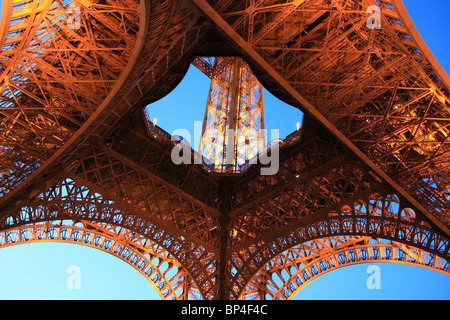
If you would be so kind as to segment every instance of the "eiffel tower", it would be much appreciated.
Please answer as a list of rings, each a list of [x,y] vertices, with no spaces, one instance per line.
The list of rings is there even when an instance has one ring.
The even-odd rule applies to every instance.
[[[0,207],[0,246],[18,245],[32,241],[54,241],[95,247],[123,260],[154,284],[163,299],[290,299],[307,284],[323,274],[351,264],[385,262],[409,264],[449,274],[450,145],[449,134],[450,79],[420,37],[401,1],[385,0],[72,0],[5,0],[0,25],[0,108],[1,118]],[[229,93],[227,126],[210,120],[219,110],[211,94],[221,88],[221,81],[229,81],[238,91],[256,80],[278,98],[305,113],[301,130],[273,146],[280,156],[276,174],[260,174],[266,166],[258,156],[265,147],[260,138],[222,139],[222,157],[210,160],[220,149],[207,128],[223,133],[237,126],[246,109],[259,112],[250,127],[264,129],[262,103],[247,103],[240,112],[237,106],[243,95]],[[192,62],[211,77],[211,92],[204,123],[204,154],[191,152],[198,163],[175,164],[170,154],[181,142],[145,117],[144,108],[168,94],[179,84]],[[236,85],[237,63],[244,61],[253,76]],[[230,160],[223,151],[232,144]],[[247,95],[254,101],[258,94],[253,91]]]

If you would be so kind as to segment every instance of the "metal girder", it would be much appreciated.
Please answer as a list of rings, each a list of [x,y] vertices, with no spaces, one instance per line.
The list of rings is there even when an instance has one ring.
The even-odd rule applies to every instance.
[[[190,296],[196,300],[199,295],[198,290],[194,285],[186,291],[189,275],[178,261],[172,258],[169,253],[156,243],[125,228],[118,228],[107,223],[97,224],[87,220],[75,221],[64,220],[60,221],[37,223],[4,230],[0,232],[0,247],[4,247],[23,244],[31,242],[56,242],[76,244],[90,247],[104,251],[124,261],[135,269],[151,283],[162,299],[173,300]]]
[[[167,93],[171,86],[157,87],[157,83],[163,82],[176,84],[184,74],[177,74],[180,68],[177,64],[187,65],[191,61],[187,54],[195,46],[205,28],[203,24],[197,24],[197,14],[190,12],[180,5],[172,6],[168,3],[161,3],[153,7],[151,12],[149,1],[142,1],[141,8],[140,23],[135,45],[132,49],[128,63],[124,67],[114,86],[108,94],[95,109],[93,113],[83,122],[82,126],[68,135],[69,139],[40,162],[39,167],[28,175],[20,178],[20,182],[8,191],[0,200],[0,206],[5,206],[27,188],[32,188],[40,176],[47,174],[55,168],[73,160],[73,156],[79,153],[91,144],[115,129],[113,123],[119,123],[124,115],[137,105],[141,103],[147,103]],[[168,29],[180,23],[180,19],[186,24],[176,30],[170,39],[165,39]],[[147,94],[152,91],[151,97]],[[142,100],[147,97],[147,101]]]
[[[383,31],[365,30],[366,6],[375,1],[271,0],[189,0],[145,1],[120,0],[111,5],[75,0],[82,8],[81,30],[70,29],[61,19],[66,9],[59,1],[14,1],[15,11],[8,2],[2,15],[0,105],[1,127],[0,246],[43,240],[67,241],[100,248],[125,260],[153,282],[163,298],[189,299],[290,298],[302,287],[323,273],[348,264],[378,261],[401,262],[449,273],[450,247],[448,217],[450,193],[448,189],[449,81],[420,38],[401,3],[381,0]],[[303,128],[280,144],[279,172],[272,176],[259,175],[260,163],[232,175],[221,175],[204,165],[176,165],[171,161],[170,152],[176,143],[161,129],[148,123],[140,109],[171,91],[183,77],[192,60],[201,71],[222,86],[230,86],[230,78],[225,76],[233,58],[222,58],[218,64],[197,56],[197,52],[241,52],[260,81],[279,97],[306,112]],[[175,277],[169,277],[169,270],[175,270]]]
[[[438,269],[446,273],[446,254],[450,248],[448,238],[424,216],[420,214],[408,200],[400,196],[373,171],[332,136],[318,129],[309,118],[303,125],[303,132],[294,143],[280,144],[280,166],[278,174],[274,176],[260,176],[258,166],[252,167],[241,176],[218,182],[221,196],[218,219],[220,233],[219,252],[217,258],[218,294],[221,299],[236,299],[240,297],[245,283],[273,257],[295,245],[316,237],[326,239],[331,236],[342,235],[346,240],[348,236],[390,239],[404,245],[419,248],[424,255],[428,255],[427,261],[438,261]],[[428,241],[422,241],[424,234]],[[246,292],[250,297],[253,293]],[[167,135],[167,141],[172,140]]]
[[[274,81],[298,103],[307,114],[320,123],[350,150],[387,183],[395,189],[397,193],[409,200],[425,216],[435,224],[446,234],[450,236],[450,229],[440,221],[407,192],[401,187],[366,155],[358,148],[308,101],[283,78],[250,44],[241,37],[207,1],[203,0],[191,0],[230,41],[234,43],[251,62],[255,66],[263,71],[267,77],[269,77]]]
[[[215,253],[200,245],[198,240],[190,241],[191,235],[184,236],[175,228],[130,205],[120,198],[102,190],[88,181],[75,176],[75,180],[69,178],[62,180],[50,187],[44,192],[25,202],[12,208],[1,217],[1,230],[16,229],[21,227],[39,224],[44,222],[65,221],[83,221],[90,224],[90,228],[102,228],[107,227],[111,232],[120,227],[130,231],[130,236],[136,238],[127,244],[138,251],[141,242],[145,243],[149,241],[158,245],[160,249],[168,253],[168,258],[175,259],[189,274],[203,298],[210,299],[216,296],[213,277],[215,270]],[[120,233],[115,238],[123,238],[124,233]],[[106,197],[96,191],[107,193]],[[151,254],[157,254],[157,250]]]
[[[229,2],[225,9],[222,2],[209,1],[215,8],[220,8],[222,16],[245,41],[253,30],[265,30],[266,25],[271,25],[272,31],[251,45],[280,75],[362,151],[403,188],[420,184],[422,180],[447,170],[449,162],[448,126],[445,120],[449,118],[448,106],[449,78],[432,56],[413,27],[405,10],[401,11],[388,1],[333,1],[309,0],[298,5],[293,2],[280,3],[276,1]],[[369,5],[378,5],[381,9],[382,29],[370,30],[366,25],[368,15],[366,11]],[[286,94],[274,89],[274,84],[267,79],[266,87],[294,105],[299,104]],[[422,94],[421,90],[428,91],[430,96],[417,100]],[[377,120],[380,116],[386,119],[383,126]],[[283,19],[277,19],[285,12],[291,12]],[[423,121],[412,121],[423,116]],[[394,105],[390,104],[394,96],[396,100]],[[403,7],[400,1],[395,1],[399,6]]]
[[[78,166],[73,169],[73,174],[82,178],[97,186],[102,194],[111,194],[129,204],[129,209],[140,211],[154,217],[168,225],[173,225],[174,230],[182,230],[177,234],[198,239],[199,243],[204,243],[209,250],[213,250],[217,240],[217,227],[218,211],[209,207],[186,192],[164,180],[143,167],[137,165],[132,161],[109,149],[98,150],[79,162]]]
[[[203,124],[202,136],[199,151],[202,156],[210,160],[213,170],[219,172],[240,172],[244,166],[248,166],[249,161],[264,151],[265,144],[264,129],[264,107],[262,86],[257,80],[246,63],[241,58],[231,57],[224,58],[216,57],[214,66],[206,69],[211,70],[211,84]],[[204,60],[201,69],[206,70]]]
[[[232,299],[237,299],[243,294],[250,294],[255,295],[258,291],[244,292],[249,280],[256,274],[273,273],[269,261],[279,255],[289,255],[289,250],[313,243],[317,240],[326,242],[331,241],[333,250],[318,251],[316,263],[328,256],[339,256],[339,240],[343,243],[344,248],[361,238],[374,239],[385,239],[397,247],[402,256],[386,254],[384,258],[391,261],[404,260],[403,255],[411,251],[424,259],[408,258],[404,261],[412,263],[422,264],[426,267],[435,268],[444,273],[448,273],[449,261],[447,252],[450,248],[450,242],[446,236],[420,221],[415,211],[402,204],[398,196],[394,194],[367,193],[366,196],[360,195],[355,200],[351,199],[344,201],[337,210],[326,209],[326,215],[320,218],[321,214],[316,214],[289,228],[281,228],[277,234],[271,238],[259,239],[258,243],[236,248],[231,254],[228,280],[235,284],[230,293]],[[303,260],[292,257],[292,262],[297,264],[296,270],[301,263],[309,265],[312,259]],[[296,288],[300,287],[312,277],[317,275],[321,272],[317,272],[297,283]],[[348,262],[330,265],[322,270],[324,272],[339,265],[344,265]],[[369,245],[363,245],[361,249],[363,253],[371,250]],[[285,298],[291,297],[295,290],[291,290]],[[271,286],[267,286],[266,290],[273,293]],[[366,254],[361,259],[370,261]],[[282,270],[290,272],[288,266]],[[287,285],[290,281],[286,280],[282,285]],[[358,259],[354,259],[353,263],[358,263]]]
[[[414,249],[410,250],[406,247],[395,242],[388,243],[364,237],[354,237],[351,241],[336,237],[312,241],[293,247],[274,258],[252,278],[240,295],[239,299],[256,299],[260,300],[277,299],[291,299],[305,286],[318,277],[339,267],[360,263],[367,263],[386,262],[416,265],[446,274],[445,270],[448,262],[441,258],[433,258],[426,250]]]

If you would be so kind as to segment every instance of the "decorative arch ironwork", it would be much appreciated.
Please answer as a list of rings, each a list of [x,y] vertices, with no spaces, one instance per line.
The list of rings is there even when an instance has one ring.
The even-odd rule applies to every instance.
[[[75,244],[97,249],[110,254],[124,261],[136,270],[149,281],[161,298],[166,300],[185,299],[201,299],[201,295],[193,280],[178,261],[159,245],[140,235],[127,229],[107,224],[98,224],[82,220],[74,221],[66,220],[54,221],[56,220],[25,225],[0,231],[0,248],[10,246],[36,242],[55,242]]]
[[[348,245],[359,239],[384,239],[388,242],[355,244],[352,250],[337,246],[343,265],[358,261],[353,256],[370,257],[396,251],[398,246],[422,265],[448,271],[449,245],[448,190],[449,138],[449,78],[430,53],[412,24],[401,1],[366,0],[340,1],[309,0],[288,2],[273,6],[276,1],[206,0],[181,1],[118,0],[106,8],[100,0],[66,1],[31,0],[3,2],[0,39],[1,97],[0,231],[24,230],[31,225],[69,220],[126,229],[153,240],[181,263],[204,299],[249,297],[255,275],[277,256],[305,243],[317,245],[322,238],[346,240]],[[305,150],[291,149],[295,156],[282,158],[281,174],[269,178],[249,175],[231,188],[188,168],[173,171],[161,155],[168,150],[149,136],[143,152],[139,139],[109,147],[118,133],[116,127],[127,117],[130,127],[141,124],[142,106],[163,97],[181,80],[193,57],[223,50],[232,55],[245,56],[259,80],[278,97],[308,113],[309,128],[302,133]],[[67,7],[73,3],[82,3],[80,29],[74,31],[63,24]],[[365,29],[368,5],[378,4],[382,10],[382,30]],[[89,184],[88,188],[68,179],[41,192],[61,167]],[[271,297],[286,297],[284,290],[296,292],[288,285],[271,291]],[[160,190],[159,199],[142,210],[148,194],[156,195]],[[319,141],[317,132],[324,132],[335,138]],[[302,270],[311,273],[321,266],[320,261]],[[146,135],[139,129],[125,136]],[[301,198],[301,208],[290,203]],[[214,191],[202,196],[204,189]]]
[[[275,236],[272,240],[265,242],[263,241],[233,253],[229,263],[229,276],[232,281],[231,295],[236,298],[243,296],[255,296],[255,292],[250,293],[248,287],[248,279],[252,279],[269,265],[274,257],[278,257],[291,249],[306,243],[317,245],[319,239],[329,238],[338,243],[342,241],[343,253],[348,245],[354,246],[353,242],[364,239],[365,244],[353,249],[353,253],[361,253],[361,258],[370,256],[367,252],[375,250],[372,256],[381,249],[395,251],[399,249],[411,257],[421,257],[416,261],[417,266],[430,267],[448,273],[450,256],[450,241],[446,235],[432,228],[428,222],[416,217],[414,210],[404,206],[395,194],[370,193],[365,198],[354,201],[352,206],[343,203],[338,210],[329,210],[326,218],[312,220],[292,227],[288,230],[283,230],[282,235]],[[394,261],[412,262],[391,254],[388,259]],[[337,244],[328,245],[328,249],[339,250],[333,253],[334,257],[339,257],[336,252],[341,250]],[[386,241],[373,246],[368,243],[370,239],[382,239]],[[337,264],[324,270],[334,269],[351,262]],[[272,292],[272,297],[280,297],[277,292]],[[363,256],[362,251],[367,253]]]
[[[399,263],[428,269],[450,275],[449,261],[439,256],[434,255],[427,251],[402,244],[398,242],[366,237],[337,237],[335,238],[324,238],[311,241],[290,248],[272,259],[257,272],[240,295],[240,299],[274,299],[278,300],[291,299],[308,284],[324,274],[347,266],[364,263]]]
[[[66,179],[40,194],[36,195],[30,202],[19,205],[2,219],[0,231],[12,234],[17,234],[18,230],[27,230],[36,226],[41,229],[45,224],[52,225],[55,230],[64,230],[68,228],[60,223],[55,225],[55,221],[73,221],[76,226],[78,222],[87,226],[77,231],[83,230],[83,234],[87,235],[98,229],[118,241],[126,235],[126,245],[135,250],[133,245],[145,247],[143,243],[150,243],[161,248],[154,252],[163,250],[167,252],[166,257],[172,264],[176,263],[189,280],[186,286],[191,282],[195,285],[191,288],[201,288],[198,293],[192,291],[189,295],[196,298],[209,299],[213,297],[215,288],[213,275],[215,271],[215,255],[204,248],[195,244],[182,236],[174,236],[159,226],[154,224],[137,212],[129,213],[124,213],[114,201],[107,199],[70,179]],[[120,230],[126,230],[119,234]],[[80,243],[84,241],[79,239]]]

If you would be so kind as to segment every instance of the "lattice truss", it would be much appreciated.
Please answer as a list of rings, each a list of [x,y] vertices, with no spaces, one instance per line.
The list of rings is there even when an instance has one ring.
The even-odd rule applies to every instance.
[[[442,219],[448,222],[449,184],[448,169],[449,161],[449,116],[450,80],[421,41],[400,1],[377,1],[305,0],[297,1],[250,0],[246,1],[209,1],[225,20],[286,82],[292,88],[308,101],[353,143],[401,185],[423,202],[431,202],[426,195],[439,193],[444,202],[427,208]],[[371,5],[378,5],[381,9],[381,29],[370,29],[366,26],[369,15],[366,9]]]
[[[2,29],[0,63],[1,68],[0,103],[2,120],[1,131],[2,173],[0,194],[4,195],[33,172],[71,137],[93,113],[110,92],[128,61],[136,38],[140,14],[139,5],[133,1],[117,1],[114,6],[98,5],[85,0],[80,20],[80,29],[71,29],[67,22],[70,15],[69,7],[76,3],[69,1],[50,1],[4,1],[2,16]]]
[[[238,170],[263,151],[265,146],[264,123],[263,92],[262,86],[253,74],[250,68],[242,59],[231,57],[206,58],[199,57],[193,63],[212,80],[203,123],[202,137],[199,152],[213,163],[215,170],[225,170],[228,164],[233,170]]]
[[[401,2],[309,0],[301,1],[250,0],[132,1],[121,0],[77,1],[4,1],[0,33],[0,115],[1,159],[0,166],[0,246],[6,246],[42,240],[76,243],[106,251],[129,263],[151,282],[164,299],[288,299],[320,275],[353,263],[396,261],[450,274],[448,146],[449,80],[417,37]],[[177,142],[157,126],[150,126],[141,109],[172,91],[193,62],[219,84],[224,73],[210,57],[222,50],[245,59],[258,80],[280,98],[305,112],[303,127],[279,145],[279,170],[275,176],[260,175],[261,163],[249,167],[235,175],[213,173],[207,165],[174,165],[170,155]],[[366,28],[368,5],[377,4],[382,8],[382,29]],[[79,27],[68,27],[72,4],[80,9]]]

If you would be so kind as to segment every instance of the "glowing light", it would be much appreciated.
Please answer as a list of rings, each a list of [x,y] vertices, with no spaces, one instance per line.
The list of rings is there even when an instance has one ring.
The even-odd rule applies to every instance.
[[[445,104],[445,97],[438,95],[436,95],[439,101],[443,104]]]

